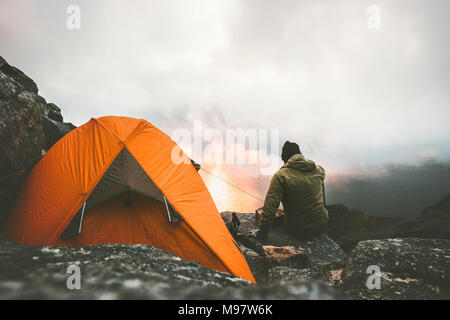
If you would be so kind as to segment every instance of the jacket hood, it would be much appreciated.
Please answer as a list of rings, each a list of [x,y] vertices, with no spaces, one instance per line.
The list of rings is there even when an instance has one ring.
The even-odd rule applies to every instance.
[[[306,159],[302,154],[296,154],[289,158],[289,159],[284,167],[292,168],[297,169],[303,171],[311,171],[316,170],[317,166],[314,161]]]

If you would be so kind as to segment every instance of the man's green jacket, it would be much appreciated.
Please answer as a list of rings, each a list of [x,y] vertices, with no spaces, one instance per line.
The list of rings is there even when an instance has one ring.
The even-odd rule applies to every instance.
[[[276,212],[279,207],[280,202],[282,202],[286,218],[286,225],[290,231],[307,234],[310,231],[325,229],[328,222],[328,212],[324,205],[324,199],[322,187],[325,176],[325,170],[321,167],[316,165],[314,161],[308,160],[301,154],[294,154],[287,162],[272,178],[268,192],[266,196],[260,221],[260,229],[266,229],[274,221]]]

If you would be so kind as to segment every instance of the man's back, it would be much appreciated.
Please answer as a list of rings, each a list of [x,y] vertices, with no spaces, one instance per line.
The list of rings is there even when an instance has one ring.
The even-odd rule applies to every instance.
[[[325,171],[322,167],[318,166],[312,161],[307,159],[301,154],[294,154],[286,163],[273,177],[268,192],[263,209],[263,222],[270,223],[281,200],[287,219],[287,227],[291,232],[307,236],[311,235],[319,234],[325,229],[328,222],[328,214],[324,204],[322,188],[325,175]]]
[[[325,176],[325,172],[323,168],[316,165],[313,161],[305,159],[303,155],[298,154],[291,157],[287,163],[278,172],[284,182],[284,196],[282,200],[284,210],[287,216],[288,225],[292,224],[299,228],[304,229],[316,228],[327,221],[327,212],[324,206],[322,187]]]

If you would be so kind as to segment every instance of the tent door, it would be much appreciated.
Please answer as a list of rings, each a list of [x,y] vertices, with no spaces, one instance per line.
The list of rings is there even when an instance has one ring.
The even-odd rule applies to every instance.
[[[81,231],[82,222],[85,212],[88,214],[91,210],[101,203],[120,195],[124,193],[128,193],[135,192],[165,204],[168,214],[169,221],[174,223],[183,220],[162,193],[156,186],[142,168],[129,151],[125,147],[112,163],[89,196],[88,200],[83,205],[83,206],[73,219],[65,231],[62,233],[61,238],[71,240],[73,240]],[[124,203],[129,207],[133,204],[128,200]]]

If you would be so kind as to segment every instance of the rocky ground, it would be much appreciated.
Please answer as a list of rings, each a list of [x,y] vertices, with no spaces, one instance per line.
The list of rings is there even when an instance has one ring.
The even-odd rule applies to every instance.
[[[276,265],[267,254],[259,254],[241,245],[244,254],[258,281],[257,286],[240,278],[208,269],[194,262],[184,260],[172,254],[151,246],[141,245],[103,245],[84,247],[42,247],[18,245],[6,240],[0,240],[0,299],[450,299],[449,273],[450,267],[450,240],[418,239],[414,238],[361,241],[347,258],[338,245],[325,235],[313,241],[295,244],[291,242],[286,244],[297,248],[307,259],[301,259],[299,264],[289,263],[282,259]],[[67,273],[69,265],[79,265],[81,276],[80,289],[68,290],[67,283],[73,273]],[[376,265],[379,269],[380,288],[368,289],[367,284],[369,278],[368,267]]]
[[[354,298],[371,299],[450,299],[450,280],[449,276],[450,266],[450,240],[421,239],[413,238],[400,239],[369,240],[360,242],[345,262],[342,274],[338,286]],[[369,290],[366,285],[368,275],[365,268],[373,264],[380,268],[381,283],[379,289]]]
[[[282,280],[288,283],[295,280],[318,281],[336,289],[342,299],[450,299],[450,240],[440,239],[398,238],[360,241],[355,248],[347,254],[331,239],[326,234],[308,242],[301,242],[277,232],[270,232],[265,242],[260,242],[255,239],[256,223],[253,214],[236,214],[233,220],[233,212],[222,213],[224,220],[239,244],[253,272],[259,283],[271,283]],[[280,247],[294,247],[299,250],[290,254],[305,254],[309,259],[302,259],[300,264],[289,263],[289,259],[279,260],[277,265],[272,264],[273,259],[267,250],[268,244]],[[376,288],[366,285],[373,271],[367,270],[371,266],[379,267],[379,271],[380,287]],[[237,218],[239,223],[233,222]]]
[[[233,276],[211,270],[151,246],[139,245],[104,245],[85,247],[43,247],[19,245],[0,238],[0,299],[178,299],[449,299],[450,240],[443,240],[450,238],[450,194],[437,204],[426,209],[421,216],[412,219],[368,217],[358,210],[351,210],[342,205],[329,205],[330,225],[325,235],[308,242],[299,242],[276,230],[271,231],[265,241],[255,240],[256,225],[253,214],[221,213],[225,223],[238,243],[258,282],[254,285]],[[0,224],[7,215],[28,172],[50,147],[75,127],[64,122],[59,108],[38,95],[38,88],[34,81],[0,57]],[[71,275],[66,271],[70,265],[79,266],[81,273],[81,289],[68,290],[67,281]],[[369,276],[372,286],[379,279],[380,289],[369,289],[367,285]],[[378,266],[379,272],[374,275],[367,273],[370,266]]]
[[[335,299],[340,297],[337,291],[320,282],[295,280],[288,283],[282,281],[256,286],[240,278],[208,269],[194,262],[184,260],[168,252],[146,245],[100,245],[81,248],[77,247],[42,247],[18,245],[6,240],[0,240],[0,299],[213,299]],[[71,265],[80,266],[81,280],[81,289],[68,290],[67,282],[72,273],[67,274],[67,268]]]

